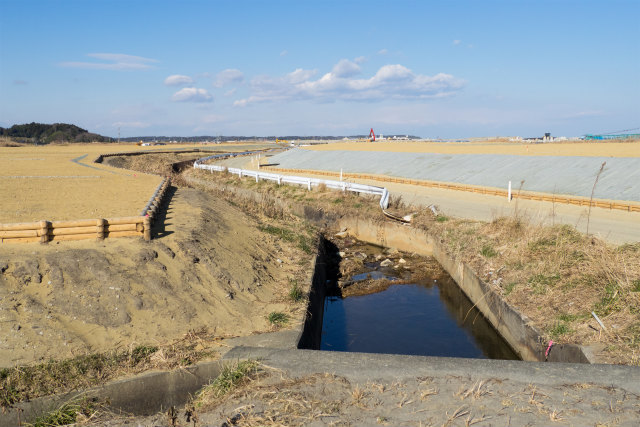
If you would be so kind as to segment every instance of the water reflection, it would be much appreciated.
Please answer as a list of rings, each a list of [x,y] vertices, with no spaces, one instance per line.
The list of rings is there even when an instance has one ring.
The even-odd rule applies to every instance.
[[[438,275],[437,279],[424,279],[419,283],[393,285],[378,293],[350,297],[332,296],[325,298],[321,346],[325,350],[458,357],[504,359],[518,359],[516,355],[479,312],[449,276]]]

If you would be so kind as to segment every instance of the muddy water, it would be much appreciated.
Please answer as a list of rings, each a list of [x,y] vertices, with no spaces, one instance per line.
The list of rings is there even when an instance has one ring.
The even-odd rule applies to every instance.
[[[336,277],[332,294],[325,299],[321,342],[321,350],[476,358],[514,359],[518,357],[470,302],[454,281],[434,260],[395,252],[389,255],[381,248],[356,243],[348,248],[341,248],[341,262],[342,277]],[[347,275],[342,266],[357,258],[363,259],[359,269],[351,268]]]

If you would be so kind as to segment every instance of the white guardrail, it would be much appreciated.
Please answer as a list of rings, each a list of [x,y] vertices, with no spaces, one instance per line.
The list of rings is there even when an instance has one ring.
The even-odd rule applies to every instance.
[[[227,171],[232,174],[242,177],[254,177],[257,183],[260,179],[273,181],[279,184],[292,184],[306,186],[309,191],[315,186],[322,184],[329,188],[366,194],[380,195],[380,207],[384,210],[388,207],[389,197],[389,192],[386,188],[361,184],[347,182],[286,175],[282,175],[273,173],[227,167],[218,165],[206,164],[202,163],[209,160],[222,160],[226,158],[251,155],[264,154],[264,152],[245,152],[241,153],[227,153],[209,156],[199,159],[194,162],[194,168],[218,172]]]

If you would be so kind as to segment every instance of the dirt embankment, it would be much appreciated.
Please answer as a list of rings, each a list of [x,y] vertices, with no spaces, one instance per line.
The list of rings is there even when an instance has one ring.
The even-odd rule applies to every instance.
[[[270,329],[266,314],[275,311],[290,312],[295,309],[284,297],[290,285],[290,279],[306,277],[300,259],[310,257],[293,244],[260,230],[261,221],[206,193],[186,188],[179,188],[172,197],[164,223],[155,231],[158,237],[150,242],[134,239],[70,242],[42,245],[13,245],[0,247],[0,368],[53,359],[59,359],[85,353],[106,351],[141,344],[159,344],[178,338],[190,330],[206,328],[218,335],[239,336]]]

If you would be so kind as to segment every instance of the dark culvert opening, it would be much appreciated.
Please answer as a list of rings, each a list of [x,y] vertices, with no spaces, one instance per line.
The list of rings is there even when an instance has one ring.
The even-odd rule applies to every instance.
[[[471,302],[454,281],[433,258],[404,253],[364,243],[346,237],[332,241],[324,237],[319,246],[305,327],[298,348],[354,352],[519,360],[518,356]]]

